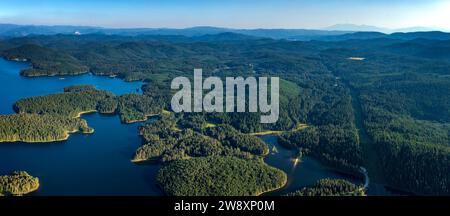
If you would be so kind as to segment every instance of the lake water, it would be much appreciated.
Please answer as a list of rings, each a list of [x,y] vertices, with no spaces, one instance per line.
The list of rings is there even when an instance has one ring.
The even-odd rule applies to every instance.
[[[278,144],[276,136],[263,136],[260,138],[268,144],[270,151],[269,155],[265,158],[265,162],[270,165],[282,170],[288,175],[288,181],[285,187],[277,191],[264,194],[267,195],[280,195],[295,191],[306,186],[311,186],[319,180],[324,178],[339,179],[345,179],[356,184],[363,184],[362,179],[358,179],[335,171],[324,166],[315,159],[307,156],[304,156],[298,163],[294,163],[294,151],[285,148]],[[272,151],[275,145],[276,152]]]
[[[98,89],[110,91],[117,95],[128,93],[136,93],[139,88],[143,85],[143,82],[125,82],[118,78],[113,78],[101,76],[95,76],[90,74],[86,74],[77,76],[65,76],[43,77],[24,77],[19,75],[20,71],[25,68],[29,67],[28,63],[8,61],[0,57],[0,96],[1,101],[0,106],[0,114],[9,114],[14,113],[11,106],[18,100],[25,97],[45,95],[53,93],[63,92],[64,87],[72,85],[88,84],[96,86]]]
[[[138,134],[138,126],[143,123],[127,124],[121,124],[118,115],[103,115],[95,113],[82,116],[95,131],[93,134],[72,134],[67,141],[48,143],[0,143],[0,176],[16,170],[28,171],[31,175],[39,177],[41,185],[40,189],[31,195],[163,195],[155,183],[155,176],[160,166],[153,164],[135,164],[130,161],[136,149],[140,146],[142,141]],[[117,95],[134,92],[142,86],[143,82],[125,82],[119,79],[89,75],[85,75],[66,77],[45,77],[27,78],[19,75],[19,71],[29,66],[25,63],[13,62],[0,59],[0,114],[13,114],[12,104],[19,99],[27,97],[62,92],[64,87],[71,85],[88,84],[95,85],[98,89],[111,91]],[[314,184],[318,180],[324,178],[343,178],[356,182],[360,181],[328,169],[312,158],[305,157],[294,168],[292,158],[292,151],[279,146],[274,136],[265,136],[261,138],[271,147],[276,146],[278,153],[269,154],[265,160],[270,165],[285,171],[288,175],[288,184],[280,190],[265,195],[278,195],[293,191],[302,187]]]
[[[134,152],[141,144],[141,139],[138,135],[138,126],[142,123],[128,124],[121,124],[118,115],[102,115],[95,113],[82,116],[95,131],[93,134],[86,135],[82,134],[72,134],[67,141],[48,143],[0,143],[0,175],[7,174],[15,170],[21,170],[28,171],[31,175],[39,177],[41,185],[40,189],[31,195],[162,195],[161,191],[154,184],[155,175],[159,169],[159,165],[138,165],[130,162]],[[89,75],[65,77],[45,77],[27,78],[19,75],[19,71],[29,66],[25,63],[13,62],[0,59],[0,114],[13,114],[12,104],[19,99],[32,96],[61,92],[65,86],[84,84],[94,84],[98,89],[111,91],[117,95],[134,92],[142,86],[143,82],[125,82],[119,79]]]

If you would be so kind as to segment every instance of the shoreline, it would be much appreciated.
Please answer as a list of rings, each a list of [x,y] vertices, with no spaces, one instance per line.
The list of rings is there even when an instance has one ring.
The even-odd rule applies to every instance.
[[[32,193],[36,191],[40,188],[40,183],[38,182],[36,186],[22,193],[14,194],[4,194],[0,193],[0,197],[5,196],[22,196]]]
[[[144,119],[139,119],[126,121],[122,121],[122,123],[129,124],[141,122],[145,122],[145,121],[149,120],[149,118],[160,115],[161,114],[147,114],[149,115],[145,115]]]
[[[255,196],[260,196],[270,192],[273,192],[279,190],[283,188],[287,185],[288,181],[288,177],[287,172],[286,174],[283,170],[279,170],[284,174],[285,178],[282,185],[278,187],[264,191],[260,192],[255,194]],[[273,166],[271,166],[267,164],[270,168],[271,167]],[[274,168],[276,169],[278,168],[273,167]]]
[[[32,78],[39,77],[56,77],[73,76],[77,76],[86,74],[90,73],[88,71],[80,73],[70,74],[41,74],[35,75],[23,74],[21,70],[21,74],[20,75],[24,77]]]
[[[308,127],[308,125],[303,123],[298,123],[295,127],[289,130],[271,130],[256,132],[251,133],[247,133],[248,135],[259,136],[275,135],[279,135],[288,132],[293,132],[302,130]]]
[[[134,159],[134,158],[130,160],[133,163],[139,164],[140,163],[150,163],[154,162],[159,163],[159,162],[158,158],[144,159]]]
[[[36,187],[32,188],[25,192],[20,194],[19,194],[13,196],[21,196],[26,195],[32,193],[36,191],[40,188],[40,184],[38,179],[38,181]]]
[[[75,118],[80,118],[83,114],[94,113],[99,112],[96,110],[87,110],[89,111],[84,111],[78,112],[76,116],[72,117]]]
[[[16,142],[31,143],[48,143],[65,141],[69,139],[71,134],[77,133],[81,131],[78,129],[74,129],[76,130],[64,131],[64,134],[63,132],[64,137],[56,139],[50,140],[38,140],[40,141],[32,140],[23,140],[19,139],[7,140],[0,140],[0,144],[3,143],[9,142],[12,143]],[[92,131],[90,132],[80,132],[83,134],[90,134],[94,133],[94,129],[92,128],[91,127]]]
[[[67,130],[63,132],[63,137],[61,138],[49,140],[24,140],[19,138],[7,140],[0,140],[0,143],[11,142],[11,143],[15,142],[34,143],[48,143],[65,141],[69,139],[71,134],[77,133],[80,132],[83,134],[93,134],[95,130],[92,128],[88,127],[91,130],[89,131],[83,131],[81,132],[80,128],[72,130]],[[98,111],[96,110],[88,110],[90,111],[86,111],[78,112],[76,116],[72,118],[80,118],[83,114],[94,113]]]

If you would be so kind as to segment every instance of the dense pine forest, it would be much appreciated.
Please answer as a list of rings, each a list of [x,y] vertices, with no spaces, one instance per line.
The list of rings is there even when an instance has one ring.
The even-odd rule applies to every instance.
[[[15,142],[19,141],[26,142],[49,142],[65,140],[69,137],[69,133],[79,132],[86,133],[92,133],[93,129],[88,127],[87,121],[77,118],[68,118],[64,116],[52,115],[46,114],[42,115],[34,114],[24,114],[0,115],[0,142]]]
[[[214,156],[210,157],[195,158],[188,160],[182,160],[176,161],[162,168],[158,174],[157,179],[159,183],[168,195],[183,196],[209,196],[213,195],[232,196],[242,195],[246,196],[259,195],[264,192],[270,191],[281,187],[286,183],[287,179],[286,174],[279,170],[269,166],[260,161],[254,160],[245,160],[232,157],[219,157]]]
[[[177,119],[170,114],[163,114],[161,119],[154,123],[146,125],[140,128],[140,133],[143,137],[145,144],[137,150],[133,160],[136,162],[148,160],[159,160],[164,162],[193,157],[212,156],[217,155],[228,156],[232,156],[244,158],[252,158],[252,155],[258,156],[262,156],[268,152],[268,148],[266,144],[256,137],[242,133],[234,129],[230,126],[211,126],[203,133],[194,131],[191,128],[183,127],[178,123]]]
[[[143,126],[140,131],[145,143],[136,151],[133,161],[155,160],[164,164],[158,179],[164,190],[170,195],[199,194],[253,195],[278,187],[285,177],[279,172],[267,167],[260,160],[268,151],[267,146],[251,133],[269,131],[280,131],[279,142],[285,146],[311,155],[331,167],[355,175],[360,166],[368,167],[369,175],[375,175],[375,180],[394,188],[418,194],[449,195],[450,190],[450,52],[448,40],[426,34],[386,36],[362,38],[357,36],[332,40],[312,41],[278,40],[229,33],[200,38],[143,35],[137,36],[104,35],[100,34],[32,36],[0,40],[0,55],[8,59],[17,61],[28,60],[32,66],[21,73],[25,76],[80,74],[89,71],[96,75],[115,76],[128,81],[141,80],[146,83],[142,88],[144,94],[114,95],[85,86],[68,88],[62,93],[19,100],[14,107],[18,113],[40,114],[36,122],[28,124],[29,119],[3,120],[10,123],[0,125],[38,124],[55,121],[42,119],[45,115],[75,117],[81,112],[94,111],[119,114],[123,123],[141,121],[152,115],[160,114],[158,122]],[[192,76],[193,68],[202,68],[205,76],[280,76],[280,119],[274,124],[259,124],[259,113],[222,113],[170,114],[170,81],[177,76]],[[346,183],[325,180],[311,189],[300,189],[299,194],[332,194],[341,192],[322,188],[354,189]],[[223,168],[232,176],[249,176],[239,181],[248,183],[249,188],[228,188],[223,185],[238,185],[233,178],[220,181],[214,175]],[[206,182],[197,188],[179,186],[185,183],[193,183],[198,179],[190,173],[201,173]],[[245,169],[234,172],[226,167],[224,163],[244,165]],[[6,127],[1,129],[3,137],[13,135]],[[307,124],[306,129],[294,130],[300,124]],[[257,174],[268,178],[253,179]],[[25,131],[21,134],[33,134],[38,132]],[[207,184],[215,184],[208,190]],[[208,172],[202,170],[207,168],[213,168]]]

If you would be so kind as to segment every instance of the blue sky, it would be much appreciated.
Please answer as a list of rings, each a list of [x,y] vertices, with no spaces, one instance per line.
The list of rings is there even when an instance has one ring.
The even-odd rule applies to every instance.
[[[380,0],[376,1],[366,0],[145,0],[128,0],[124,1],[98,0],[0,0],[0,23],[59,25],[82,25],[112,27],[170,27],[179,28],[195,26],[212,26],[242,28],[321,28],[336,24],[344,23],[372,25],[389,28],[399,28],[421,26],[450,30],[450,0]]]

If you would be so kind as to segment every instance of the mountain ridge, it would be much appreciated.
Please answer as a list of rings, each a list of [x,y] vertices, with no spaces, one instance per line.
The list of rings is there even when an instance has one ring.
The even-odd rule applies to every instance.
[[[0,24],[0,38],[6,38],[23,37],[33,35],[48,35],[65,34],[69,35],[92,34],[117,35],[126,36],[140,36],[144,35],[161,36],[182,36],[196,38],[201,41],[214,40],[228,40],[260,38],[280,39],[304,41],[317,40],[330,41],[334,41],[356,39],[363,39],[386,38],[407,40],[411,40],[420,38],[438,40],[446,40],[450,39],[450,33],[438,31],[402,32],[385,33],[380,31],[369,31],[373,26],[360,25],[360,27],[367,31],[359,31],[300,29],[283,29],[279,28],[267,29],[258,28],[252,29],[239,29],[205,26],[199,26],[187,28],[110,28],[83,26],[71,26],[67,25],[55,26],[33,25]],[[376,27],[371,30],[383,30]],[[344,28],[343,24],[339,27]]]

